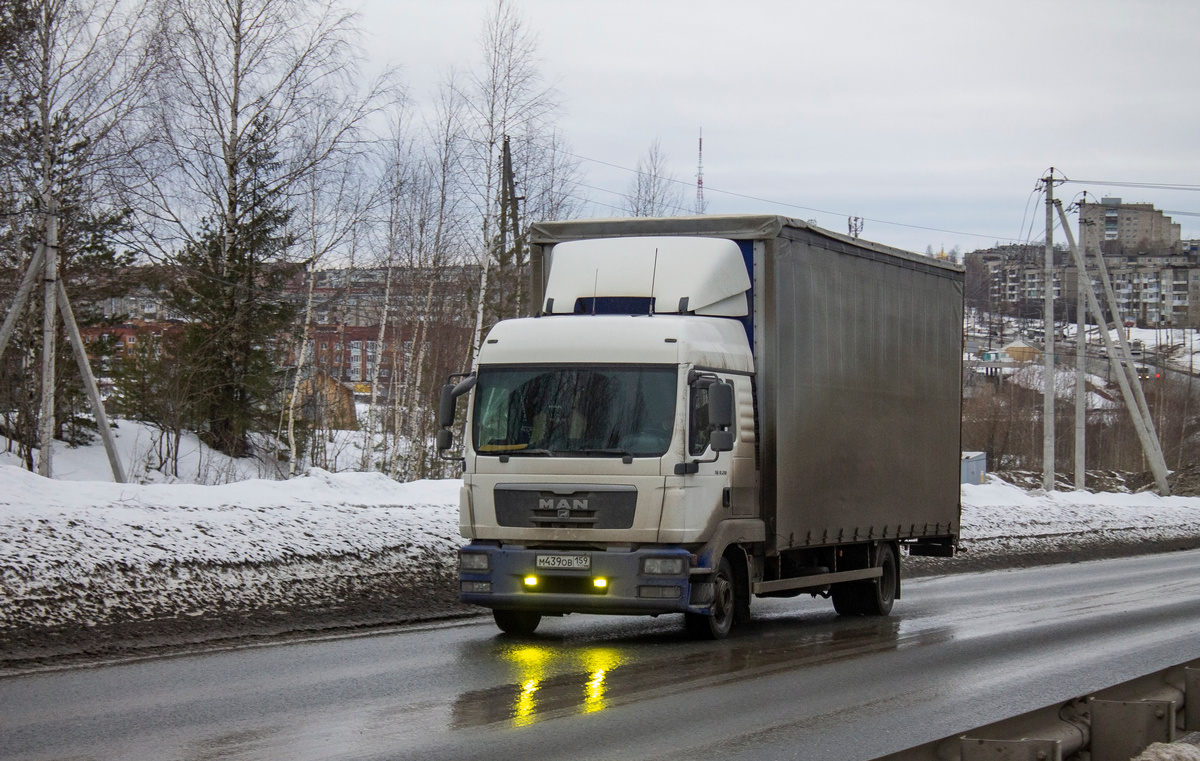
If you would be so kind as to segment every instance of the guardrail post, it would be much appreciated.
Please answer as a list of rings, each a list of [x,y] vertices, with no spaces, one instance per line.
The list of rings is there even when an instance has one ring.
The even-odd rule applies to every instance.
[[[1139,754],[1153,742],[1172,743],[1175,738],[1175,701],[1130,701],[1103,700],[1089,697],[1091,717],[1091,741],[1090,745],[1091,761],[1126,761]]]
[[[1187,733],[1200,731],[1200,668],[1185,667],[1184,671],[1185,681],[1185,696],[1184,700],[1185,716],[1185,726]]]
[[[1062,761],[1061,741],[1056,740],[1023,739],[1019,740],[999,740],[973,739],[962,737],[960,743],[961,761]]]

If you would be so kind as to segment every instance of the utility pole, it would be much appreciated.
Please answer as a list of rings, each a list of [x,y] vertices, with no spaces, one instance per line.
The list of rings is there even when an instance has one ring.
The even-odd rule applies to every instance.
[[[1086,353],[1086,333],[1084,279],[1090,277],[1087,270],[1076,266],[1076,375],[1075,398],[1075,444],[1074,448],[1075,460],[1074,485],[1077,490],[1082,491],[1086,489],[1085,458],[1086,416],[1086,380],[1085,375]]]
[[[0,356],[5,351],[15,329],[19,316],[23,311],[40,274],[44,282],[43,343],[43,383],[39,425],[39,450],[38,473],[46,477],[52,476],[51,443],[53,439],[54,401],[54,383],[57,319],[56,311],[61,314],[108,458],[115,482],[126,483],[127,479],[115,446],[115,441],[83,343],[63,283],[57,276],[57,253],[58,233],[56,211],[48,215],[44,241],[38,244],[25,272],[15,298],[0,330]],[[53,208],[53,200],[46,194],[48,208]]]
[[[1053,491],[1055,483],[1055,429],[1054,326],[1053,245],[1054,203],[1053,199],[1054,171],[1052,166],[1043,180],[1046,198],[1045,225],[1044,286],[1044,324],[1043,451],[1043,489],[1048,492]]]
[[[57,281],[58,248],[57,231],[58,218],[50,193],[44,191],[42,198],[45,210],[45,238],[43,246],[44,269],[43,274],[43,298],[44,302],[42,340],[42,393],[39,422],[39,446],[38,475],[49,478],[51,474],[51,463],[55,410],[55,385]]]
[[[1095,258],[1107,299],[1118,327],[1119,348],[1113,341],[1090,279],[1085,283],[1089,307],[1101,327],[1100,334],[1131,419],[1161,496],[1168,496],[1170,492],[1167,477],[1167,467],[1144,398],[1125,334],[1119,323],[1115,298],[1102,254],[1097,254]],[[1059,217],[1062,221],[1071,253],[1079,269],[1086,270],[1086,262],[1074,239],[1061,204],[1056,204]]]
[[[508,208],[509,182],[511,171],[511,161],[508,136],[502,138],[501,157],[500,185],[497,202],[498,206],[498,242],[496,252],[497,261],[503,263],[506,258],[508,231]],[[499,272],[501,279],[499,298],[498,318],[503,319],[508,316],[504,311],[506,298],[503,292],[506,288],[503,278],[504,270],[503,265]]]
[[[519,218],[519,204],[524,198],[516,195],[515,178],[513,171],[509,137],[505,135],[502,147],[502,192],[504,200],[501,209],[501,216],[507,220],[507,225],[511,227],[513,242],[513,259],[517,277],[514,283],[517,300],[514,317],[523,316],[523,291],[520,286],[521,278],[521,271],[525,265],[523,239]],[[504,229],[506,222],[502,221],[500,228]]]

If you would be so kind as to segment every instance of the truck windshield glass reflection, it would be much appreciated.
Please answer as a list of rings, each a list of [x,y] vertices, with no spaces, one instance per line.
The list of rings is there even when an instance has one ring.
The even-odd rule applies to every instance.
[[[657,457],[667,453],[673,434],[678,368],[671,366],[573,366],[498,368],[481,367],[478,374],[473,441],[476,451],[483,455]]]

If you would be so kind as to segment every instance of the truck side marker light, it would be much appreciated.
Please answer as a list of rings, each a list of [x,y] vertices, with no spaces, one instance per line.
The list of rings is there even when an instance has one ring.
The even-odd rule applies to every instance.
[[[593,581],[594,586],[598,588],[606,588],[608,583],[606,579],[602,578],[594,578]]]
[[[524,580],[524,585],[531,587],[536,586],[538,582],[537,576],[527,576]]]

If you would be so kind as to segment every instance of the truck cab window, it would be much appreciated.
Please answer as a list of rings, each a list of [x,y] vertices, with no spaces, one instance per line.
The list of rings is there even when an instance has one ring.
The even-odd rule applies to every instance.
[[[478,375],[473,432],[475,450],[480,454],[520,456],[525,453],[541,456],[636,457],[660,457],[668,450],[673,432],[677,371],[673,366],[603,366],[562,365],[536,368],[481,367]]]
[[[708,386],[694,387],[691,392],[691,397],[689,421],[689,453],[693,456],[699,456],[708,448],[711,430],[709,411],[709,391]]]

